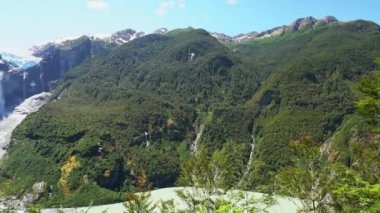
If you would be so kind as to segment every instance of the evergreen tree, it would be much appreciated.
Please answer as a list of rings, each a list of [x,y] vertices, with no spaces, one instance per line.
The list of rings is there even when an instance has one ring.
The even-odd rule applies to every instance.
[[[380,121],[380,71],[376,71],[376,72],[372,78],[366,77],[363,78],[359,87],[359,89],[365,96],[364,98],[358,101],[356,105],[360,113],[369,119],[369,121],[377,125]],[[378,58],[376,62],[380,65],[380,58]]]

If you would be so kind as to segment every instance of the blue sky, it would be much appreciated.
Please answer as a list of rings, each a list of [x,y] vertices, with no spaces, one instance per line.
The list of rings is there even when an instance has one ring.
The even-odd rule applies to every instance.
[[[220,32],[232,35],[254,31],[261,31],[281,25],[289,24],[299,17],[313,16],[317,18],[321,18],[327,15],[332,15],[343,21],[359,19],[370,20],[380,24],[380,0],[0,0],[0,51],[20,52],[29,48],[34,44],[69,36],[76,36],[85,34],[110,33],[127,28],[131,28],[140,31],[151,32],[158,28],[163,27],[171,29],[189,27],[202,28],[214,32]]]

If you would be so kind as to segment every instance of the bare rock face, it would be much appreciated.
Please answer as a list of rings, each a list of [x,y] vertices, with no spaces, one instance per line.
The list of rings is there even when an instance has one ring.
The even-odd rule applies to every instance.
[[[155,34],[159,34],[163,35],[167,33],[168,31],[168,29],[166,28],[160,28],[156,30],[152,33]]]
[[[327,16],[319,20],[312,17],[299,18],[288,26],[284,25],[285,26],[280,26],[267,30],[260,32],[252,32],[244,34],[240,34],[232,37],[221,33],[211,33],[211,35],[215,37],[219,42],[224,43],[238,42],[242,42],[250,40],[255,40],[268,38],[274,36],[281,36],[287,33],[297,32],[298,31],[326,25],[334,24],[339,22],[335,17],[331,16]]]
[[[46,182],[42,181],[43,182],[39,182],[35,183],[32,187],[32,191],[30,193],[26,193],[23,197],[22,199],[22,203],[26,206],[40,199],[42,194],[46,192],[47,186]]]
[[[321,22],[325,24],[331,24],[340,22],[334,17],[332,16],[327,16],[322,19],[318,21]]]
[[[317,22],[318,20],[312,17],[305,17],[307,18],[302,18],[298,19],[291,24],[291,25],[287,27],[286,32],[295,32],[302,29],[305,29],[313,27]]]
[[[2,198],[0,200],[0,212],[26,212],[26,207],[22,201],[18,199],[14,196],[10,197]]]
[[[223,43],[229,43],[233,41],[233,38],[230,36],[226,35],[222,33],[212,33],[210,34],[220,42]]]
[[[126,30],[119,31],[111,35],[112,36],[108,39],[105,39],[110,43],[114,43],[118,45],[120,45],[141,37],[145,35],[145,33],[143,32],[138,32],[132,29],[124,29]]]
[[[246,34],[240,34],[236,36],[233,37],[233,40],[236,41],[240,42],[248,40],[252,38],[257,37],[257,35],[260,33],[258,33],[254,31]]]
[[[82,37],[75,41],[66,42],[65,46],[57,47],[50,45],[47,46],[35,55],[43,59],[36,65],[24,70],[0,58],[1,85],[2,87],[0,98],[3,103],[0,107],[4,105],[4,110],[0,109],[1,117],[5,116],[24,100],[36,94],[44,92],[50,91],[55,82],[65,73],[69,70],[79,65],[86,59],[91,56],[91,42],[89,38]]]
[[[44,193],[45,193],[47,187],[47,183],[43,181],[35,183],[32,187],[33,194],[38,196],[37,200],[38,200],[40,195]]]

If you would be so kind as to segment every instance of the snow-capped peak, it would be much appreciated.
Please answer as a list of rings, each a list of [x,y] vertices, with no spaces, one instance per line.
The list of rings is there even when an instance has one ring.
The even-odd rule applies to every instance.
[[[97,33],[95,34],[89,34],[88,37],[92,40],[104,40],[108,39],[113,35],[109,33]]]
[[[147,35],[143,32],[138,32],[132,29],[126,29],[112,34],[108,33],[102,33],[90,34],[84,35],[85,36],[87,37],[92,41],[97,41],[116,44],[116,45],[120,45],[126,43],[135,39]],[[47,49],[51,47],[60,47],[65,45],[65,42],[78,39],[82,37],[83,38],[83,34],[82,36],[71,36],[65,37],[51,41],[45,42],[40,43],[30,48],[30,50],[33,54],[34,55],[40,55],[39,53],[43,52]]]

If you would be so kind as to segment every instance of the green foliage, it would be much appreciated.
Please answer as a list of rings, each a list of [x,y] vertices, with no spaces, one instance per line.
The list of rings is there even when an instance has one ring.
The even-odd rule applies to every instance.
[[[70,155],[75,155],[82,166],[72,171],[68,179],[69,188],[73,190],[74,194],[83,190],[85,182],[95,183],[99,187],[117,192],[124,192],[132,190],[146,190],[152,187],[164,187],[173,185],[179,174],[180,163],[190,157],[189,145],[194,140],[196,120],[204,114],[212,114],[218,104],[217,115],[227,122],[238,111],[240,115],[233,123],[240,122],[248,108],[236,110],[229,106],[237,100],[241,102],[249,98],[257,87],[257,83],[248,80],[242,84],[237,81],[250,71],[237,67],[240,61],[231,50],[220,44],[204,30],[188,30],[174,36],[150,35],[136,40],[88,60],[75,69],[67,73],[56,86],[53,96],[58,99],[47,104],[38,112],[28,117],[14,132],[14,138],[8,160],[4,160],[1,170],[6,170],[2,178],[4,184],[9,178],[20,182],[10,184],[13,191],[22,192],[35,182],[43,180],[53,185],[57,183],[60,177],[60,169]],[[217,131],[224,127],[224,123],[210,118],[206,119],[209,131],[204,138],[204,143],[214,150],[227,140],[218,141],[224,136]],[[238,142],[245,143],[244,138],[249,138],[249,134],[241,134],[240,126],[232,124],[222,132],[239,137]],[[69,197],[54,200],[48,205],[58,205],[63,199],[75,205],[79,204]],[[229,88],[244,88],[245,94],[228,93]],[[26,166],[14,167],[17,161],[22,161],[24,156]],[[138,186],[144,172],[146,176],[144,187]],[[232,77],[239,85],[227,84]],[[188,55],[195,52],[194,60],[190,60]],[[247,126],[249,118],[245,118]]]
[[[8,164],[2,164],[2,174],[0,180],[0,191],[9,195],[20,195],[26,188],[25,186],[31,187],[35,182],[41,181],[45,181],[48,185],[57,183],[59,178],[59,171],[57,166],[55,162],[50,159],[46,158],[37,152],[36,151],[31,143],[21,143],[17,145],[17,149],[13,149],[9,154],[18,157],[9,159]]]
[[[126,208],[127,212],[134,213],[151,213],[154,209],[155,208],[153,204],[150,201],[150,194],[148,193],[141,193],[140,195],[132,194],[129,196],[129,200],[128,201],[123,203],[124,207]]]
[[[184,141],[185,142],[180,142],[182,143],[178,146],[177,150],[179,157],[180,161],[183,162],[189,159],[190,157],[190,148],[188,144]]]
[[[360,87],[359,88],[361,92],[365,94],[365,97],[357,102],[356,106],[361,114],[365,116],[369,121],[375,124],[379,124],[380,122],[380,71],[378,71],[373,77],[373,78],[364,77],[361,81]]]
[[[260,197],[256,197],[248,192],[244,191],[236,190],[227,191],[219,190],[219,194],[214,194],[211,196],[206,193],[204,189],[196,187],[191,188],[185,188],[181,190],[176,191],[178,197],[186,204],[186,208],[182,209],[175,207],[174,209],[180,212],[220,212],[237,212],[241,213],[246,212],[266,212],[269,207],[275,204],[274,198],[268,195],[264,195]]]
[[[29,205],[27,209],[28,209],[28,212],[33,213],[40,213],[41,211],[41,207],[36,205]]]
[[[182,34],[184,34],[193,30],[194,30],[193,28],[189,27],[188,28],[178,29],[172,30],[168,32],[167,31],[167,35],[172,36],[178,36]]]
[[[244,165],[248,160],[241,154],[245,152],[246,147],[232,143],[227,143],[219,150],[217,150],[210,155],[210,152],[204,148],[199,149],[188,161],[184,163],[181,169],[181,175],[179,178],[179,183],[185,186],[189,186],[193,187],[177,191],[177,194],[180,198],[187,206],[186,211],[195,212],[242,212],[246,211],[253,212],[264,212],[259,210],[261,205],[264,209],[273,204],[273,200],[265,196],[259,199],[251,195],[247,196],[245,191],[235,190],[239,185],[245,168]]]
[[[350,169],[339,163],[332,163],[325,161],[324,153],[319,153],[319,149],[311,139],[306,137],[292,143],[292,148],[294,157],[292,161],[294,166],[282,168],[276,177],[278,188],[277,193],[298,198],[301,202],[303,206],[302,211],[310,212],[377,212],[379,204],[379,195],[380,186],[371,174],[360,172]],[[365,161],[372,163],[376,170],[377,159],[370,157]],[[368,182],[368,180],[376,182],[374,183]]]
[[[299,140],[293,141],[291,145],[292,149],[292,162],[293,166],[282,168],[276,177],[278,188],[279,186],[277,193],[298,198],[302,204],[302,211],[309,212],[330,212],[331,210],[329,198],[329,193],[332,187],[334,179],[336,178],[334,173],[330,169],[325,160],[324,157],[319,154],[319,149],[315,141],[314,141],[309,137],[302,136]]]
[[[245,58],[245,62],[258,71],[258,77],[262,83],[259,89],[245,105],[252,107],[254,116],[253,128],[257,141],[256,159],[264,164],[262,171],[267,178],[258,178],[257,188],[261,184],[268,185],[268,179],[272,172],[276,173],[280,168],[289,164],[290,154],[289,141],[296,139],[300,133],[314,136],[319,141],[324,141],[332,135],[342,123],[345,117],[354,113],[354,104],[360,95],[354,85],[362,75],[372,73],[375,66],[373,59],[379,56],[380,52],[373,44],[380,45],[378,37],[379,28],[376,24],[359,21],[315,29],[289,37],[278,37],[271,40],[237,44],[232,47],[236,52]]]
[[[332,194],[334,201],[334,206],[337,211],[342,212],[378,212],[380,204],[380,184],[371,184],[363,180],[363,178],[357,173],[351,170],[344,168],[338,168],[337,170],[340,178],[336,181],[334,189],[332,192]]]
[[[241,154],[245,152],[245,147],[240,145],[240,146],[232,143],[228,143],[221,149],[214,152],[210,156],[210,151],[204,148],[199,149],[192,157],[181,166],[181,174],[178,180],[178,184],[186,186],[192,186],[204,189],[210,194],[214,193],[213,190],[220,189],[228,190],[236,186],[240,180],[244,169],[244,162],[247,162],[245,156]]]
[[[366,126],[363,120],[359,115],[355,114],[346,118],[342,123],[342,124],[330,138],[325,141],[325,147],[330,146],[331,150],[328,151],[331,153],[329,157],[332,160],[340,162],[346,165],[351,165],[353,156],[352,145],[350,141],[354,135],[354,134],[358,132],[358,126],[362,127]],[[336,153],[338,149],[340,153]]]
[[[177,209],[176,211],[176,206],[174,200],[168,200],[166,201],[160,201],[157,205],[159,208],[161,213],[175,213],[179,211]]]
[[[106,204],[120,202],[124,201],[126,197],[125,194],[111,191],[92,184],[86,184],[82,186],[73,194],[73,196],[66,200],[61,201],[63,206],[66,207],[72,207],[89,206],[89,204],[94,204],[96,203],[100,205],[102,204]]]

